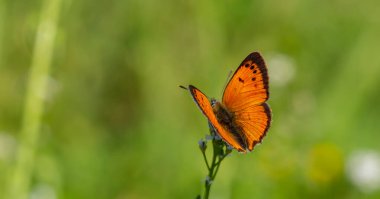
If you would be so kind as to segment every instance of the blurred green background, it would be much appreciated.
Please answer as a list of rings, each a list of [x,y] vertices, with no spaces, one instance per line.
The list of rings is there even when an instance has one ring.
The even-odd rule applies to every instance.
[[[29,198],[53,199],[58,198],[80,199],[87,198],[143,199],[148,198],[193,198],[202,191],[206,170],[197,142],[208,133],[207,122],[188,93],[177,86],[194,84],[209,96],[220,98],[228,74],[252,51],[259,51],[267,62],[270,78],[270,103],[273,113],[272,126],[262,144],[257,146],[253,152],[246,154],[234,153],[224,161],[211,189],[211,198],[380,198],[380,14],[378,1],[322,1],[280,0],[260,1],[185,1],[167,0],[88,1],[56,1],[56,6],[50,14],[42,14],[51,1],[0,1],[0,199],[12,189],[13,169],[17,166],[30,169],[30,175],[21,174],[21,179],[30,182],[25,191]],[[30,129],[23,119],[28,112],[25,105],[31,85],[30,71],[40,63],[34,59],[46,60],[51,69],[41,73],[47,82],[46,93],[39,98],[44,107],[31,162],[19,160],[18,150]],[[51,49],[38,58],[36,48],[42,40],[37,40],[38,27],[45,19],[49,27],[56,27]]]

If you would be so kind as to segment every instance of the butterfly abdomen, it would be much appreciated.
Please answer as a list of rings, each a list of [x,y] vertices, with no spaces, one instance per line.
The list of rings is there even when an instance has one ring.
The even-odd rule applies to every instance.
[[[234,114],[227,109],[223,104],[219,102],[214,102],[212,108],[213,106],[213,111],[219,123],[226,129],[233,134],[234,139],[239,142],[239,143],[244,149],[247,146],[246,139],[242,133],[242,131],[235,123],[235,118]]]

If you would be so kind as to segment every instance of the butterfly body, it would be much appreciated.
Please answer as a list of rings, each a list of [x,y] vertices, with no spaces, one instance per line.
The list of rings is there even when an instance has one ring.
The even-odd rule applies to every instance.
[[[246,148],[246,140],[242,131],[239,127],[240,126],[236,125],[234,113],[229,111],[221,102],[216,101],[214,104],[212,102],[213,111],[216,116],[218,122],[234,136],[234,139],[238,141],[243,147],[244,148]]]
[[[269,97],[269,91],[267,70],[263,59],[259,53],[255,52],[246,57],[237,69],[224,90],[222,101],[220,102],[213,99],[209,100],[207,96],[198,89],[191,85],[188,87],[193,98],[203,113],[207,118],[218,134],[225,142],[237,150],[241,152],[251,151],[257,143],[259,143],[265,135],[270,125],[271,117],[271,111],[269,107],[265,102]]]
[[[227,125],[231,125],[233,123],[234,117],[233,113],[232,113],[229,111],[227,109],[222,103],[217,101],[216,103],[212,104],[213,111],[216,116],[217,120],[220,124]]]

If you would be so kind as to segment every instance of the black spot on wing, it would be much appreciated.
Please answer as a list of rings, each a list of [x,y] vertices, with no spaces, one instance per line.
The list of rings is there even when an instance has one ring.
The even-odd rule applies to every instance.
[[[238,77],[239,82],[244,83],[244,80],[239,77],[239,79]]]
[[[253,66],[254,65],[258,66],[251,69],[253,69],[253,73],[256,74],[257,72],[257,67],[260,72],[261,73],[264,85],[264,87],[267,91],[267,95],[269,99],[269,89],[268,74],[266,65],[263,58],[262,57],[259,52],[254,52],[250,54],[243,60],[243,62],[241,63],[250,62],[251,62]]]
[[[238,68],[234,73],[232,76],[233,77],[236,73],[242,67],[246,67],[246,68],[250,67],[249,69],[253,70],[253,74],[260,72],[262,76],[262,80],[264,85],[264,89],[266,89],[266,94],[268,97],[269,99],[269,93],[268,76],[267,69],[264,61],[261,55],[257,52],[252,52],[254,53],[249,54],[241,63]],[[254,66],[252,69],[250,68],[253,66]],[[229,80],[231,81],[232,78]],[[227,86],[229,84],[228,82]],[[224,97],[224,92],[223,95]]]

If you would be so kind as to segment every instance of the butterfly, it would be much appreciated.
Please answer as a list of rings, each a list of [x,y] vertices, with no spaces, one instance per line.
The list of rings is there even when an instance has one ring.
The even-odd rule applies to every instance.
[[[270,126],[271,120],[271,110],[266,102],[269,98],[268,73],[265,63],[261,55],[257,52],[253,52],[246,57],[239,66],[229,81],[225,88],[221,102],[214,99],[209,100],[207,96],[191,84],[188,88],[194,100],[203,113],[207,118],[209,122],[224,142],[240,152],[252,151],[255,145],[261,142]]]

